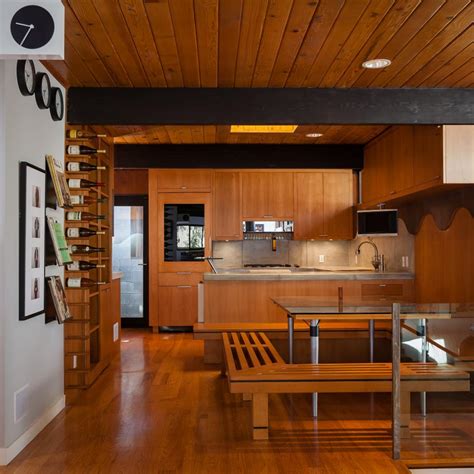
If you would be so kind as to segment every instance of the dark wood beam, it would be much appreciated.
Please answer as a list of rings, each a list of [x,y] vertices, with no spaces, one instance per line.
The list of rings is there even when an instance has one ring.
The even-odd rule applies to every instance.
[[[394,124],[474,124],[474,89],[346,89],[286,88],[139,88],[70,88],[68,92],[68,123],[76,125],[171,125],[211,124],[218,125],[241,124],[328,124],[332,125],[343,124],[389,125]]]
[[[115,168],[122,168],[342,168],[362,169],[363,165],[363,145],[231,145],[213,144],[211,145],[115,145]]]

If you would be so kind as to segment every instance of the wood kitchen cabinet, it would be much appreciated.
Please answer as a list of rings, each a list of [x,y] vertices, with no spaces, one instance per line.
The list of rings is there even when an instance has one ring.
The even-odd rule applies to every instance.
[[[212,171],[204,169],[161,169],[156,171],[157,189],[160,192],[211,192],[212,184]]]
[[[239,171],[216,171],[214,177],[213,200],[214,225],[213,230],[213,236],[214,240],[243,240],[242,231],[241,194],[241,179]]]
[[[294,192],[293,173],[289,172],[272,172],[260,171],[258,172],[247,172],[241,173],[242,185],[242,209],[243,219],[252,220],[260,219],[275,220],[292,220],[294,215]]]
[[[160,286],[158,290],[158,297],[159,303],[158,314],[159,326],[191,326],[198,321],[198,290],[197,286],[187,285],[178,285],[176,286]]]
[[[420,191],[445,184],[455,184],[474,183],[474,127],[470,125],[461,126],[400,126],[392,127],[364,147],[364,169],[362,173],[362,196],[363,204],[369,207]]]
[[[351,170],[342,170],[340,171],[318,172],[307,172],[295,173],[296,207],[294,238],[299,240],[312,239],[353,239],[353,178]]]

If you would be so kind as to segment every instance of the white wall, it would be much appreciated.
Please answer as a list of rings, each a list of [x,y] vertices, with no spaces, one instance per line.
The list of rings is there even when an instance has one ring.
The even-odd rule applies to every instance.
[[[1,318],[3,325],[0,340],[3,356],[3,370],[0,394],[0,416],[3,410],[3,428],[0,432],[0,439],[4,448],[18,447],[27,436],[46,420],[53,406],[58,407],[64,402],[63,351],[63,328],[55,322],[45,325],[44,314],[25,321],[18,320],[19,278],[19,162],[25,161],[45,169],[45,154],[52,154],[59,159],[64,158],[64,122],[53,122],[49,112],[38,108],[34,97],[23,97],[18,90],[16,78],[16,61],[0,61],[0,104],[4,104],[5,122],[0,128],[0,136],[5,148],[4,157],[0,146],[0,188],[5,190],[6,204],[3,200],[4,196],[0,192],[0,224],[0,234],[6,243],[0,246],[0,288],[4,289],[3,302],[0,295]],[[27,384],[29,388],[27,414],[15,424],[13,411],[14,405],[13,398],[14,392]],[[37,71],[45,70],[37,60],[35,64]],[[59,87],[57,81],[50,75],[52,85]],[[5,209],[5,220],[2,222],[2,214]],[[10,458],[13,451],[9,449]]]

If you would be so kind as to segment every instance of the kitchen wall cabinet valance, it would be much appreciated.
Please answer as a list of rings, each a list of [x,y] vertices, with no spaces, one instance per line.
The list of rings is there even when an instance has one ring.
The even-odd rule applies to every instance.
[[[242,185],[242,216],[244,220],[255,220],[259,219],[268,220],[293,220],[294,216],[294,195],[293,172],[276,172],[256,171],[254,172],[245,172],[241,173]]]
[[[161,169],[156,171],[157,186],[159,192],[211,192],[212,188],[212,170],[200,169]]]
[[[386,202],[421,191],[447,184],[463,184],[474,183],[474,126],[467,125],[463,126],[400,126],[392,127],[386,132],[366,145],[364,152],[364,169],[362,173],[362,200],[365,207],[374,206],[381,202]]]

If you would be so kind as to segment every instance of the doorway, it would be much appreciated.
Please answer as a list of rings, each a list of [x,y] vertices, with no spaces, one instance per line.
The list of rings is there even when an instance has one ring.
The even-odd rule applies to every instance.
[[[113,266],[113,271],[122,273],[121,284],[121,327],[148,327],[148,228],[148,203],[147,196],[116,196],[114,204]]]

